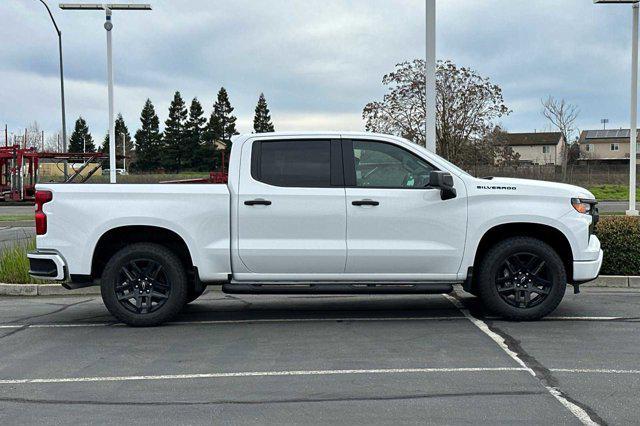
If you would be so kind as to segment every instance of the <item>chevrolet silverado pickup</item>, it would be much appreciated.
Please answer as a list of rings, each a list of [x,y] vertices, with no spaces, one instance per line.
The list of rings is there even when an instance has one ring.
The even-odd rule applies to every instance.
[[[119,320],[133,326],[154,326],[170,319],[211,285],[221,285],[223,292],[255,294],[361,294],[450,293],[455,283],[479,297],[488,310],[507,319],[536,320],[552,312],[563,299],[567,284],[577,285],[597,278],[604,255],[594,229],[598,216],[594,195],[579,186],[511,178],[476,178],[417,144],[392,136],[366,133],[317,133],[249,134],[233,139],[227,184],[37,184],[36,200],[37,250],[28,254],[32,277],[62,281],[67,289],[98,284],[106,307]]]

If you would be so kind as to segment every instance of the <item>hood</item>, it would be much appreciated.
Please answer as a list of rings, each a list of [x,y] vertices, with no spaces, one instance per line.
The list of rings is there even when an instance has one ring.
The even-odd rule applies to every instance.
[[[578,186],[561,183],[536,180],[512,178],[495,177],[490,179],[477,179],[477,185],[496,186],[505,186],[516,187],[520,189],[525,189],[530,192],[534,191],[546,195],[551,195],[552,191],[556,195],[565,195],[572,198],[596,199],[594,195],[586,189]]]

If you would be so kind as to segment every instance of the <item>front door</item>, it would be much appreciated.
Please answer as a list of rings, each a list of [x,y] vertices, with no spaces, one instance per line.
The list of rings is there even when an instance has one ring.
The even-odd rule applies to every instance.
[[[444,280],[455,279],[462,260],[466,230],[466,197],[462,196],[449,200],[442,201],[439,190],[427,188],[430,172],[436,168],[414,153],[397,145],[379,141],[357,140],[345,140],[343,144],[346,191],[347,223],[347,256],[346,273],[378,280]],[[464,194],[461,181],[457,181],[459,194]]]
[[[326,274],[344,274],[346,258],[346,212],[342,170],[341,147],[339,140],[325,140],[286,139],[255,141],[243,149],[242,178],[239,189],[238,222],[238,250],[241,261],[255,278],[279,280],[317,279]]]

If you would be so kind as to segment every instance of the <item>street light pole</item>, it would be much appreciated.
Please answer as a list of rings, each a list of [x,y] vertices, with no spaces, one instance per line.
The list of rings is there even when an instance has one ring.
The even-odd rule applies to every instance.
[[[425,63],[426,67],[425,72],[425,101],[426,105],[425,126],[425,147],[432,152],[436,153],[436,56],[436,0],[426,0],[426,50]]]
[[[106,15],[104,26],[107,33],[107,79],[108,87],[109,139],[110,183],[116,183],[116,140],[114,118],[113,69],[112,58],[112,38],[111,33],[113,28],[113,24],[111,20],[113,10],[151,10],[151,6],[148,4],[83,4],[59,4],[60,9],[79,10],[104,10]]]
[[[64,86],[63,54],[62,47],[62,37],[61,32],[47,4],[44,0],[39,0],[45,7],[55,28],[55,30],[58,36],[59,60],[60,88],[61,86],[61,105],[62,127],[63,151],[66,152],[67,150],[66,117],[65,97]],[[68,174],[68,164],[66,160],[64,162],[64,176],[66,181]]]
[[[639,213],[636,207],[636,179],[637,157],[637,117],[638,73],[638,48],[639,14],[639,5],[636,3],[632,5],[633,11],[632,51],[632,70],[631,93],[631,109],[630,150],[630,175],[629,208],[625,213],[629,216],[638,216]]]
[[[106,21],[105,19],[104,27],[106,31],[107,45],[107,69],[108,91],[109,128],[109,138],[110,144],[109,157],[110,183],[116,183],[116,151],[115,147],[116,143],[114,119],[114,105],[113,82],[112,46],[112,35],[111,31],[113,27],[111,20],[112,13],[110,7],[105,7]]]
[[[594,0],[594,4],[632,4],[633,19],[632,38],[632,61],[631,84],[630,124],[630,151],[629,196],[629,208],[625,213],[629,216],[638,216],[639,213],[636,207],[636,178],[637,156],[637,113],[638,91],[638,43],[639,13],[638,4],[640,0]]]

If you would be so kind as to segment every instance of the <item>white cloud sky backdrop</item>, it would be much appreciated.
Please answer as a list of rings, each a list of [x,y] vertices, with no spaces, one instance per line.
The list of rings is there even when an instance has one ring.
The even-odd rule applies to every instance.
[[[151,98],[163,122],[174,91],[179,89],[187,102],[196,95],[209,114],[219,87],[227,87],[241,133],[252,131],[253,110],[260,92],[265,92],[277,130],[363,130],[361,111],[366,103],[382,96],[381,78],[399,62],[424,56],[424,0],[197,0],[151,0],[153,12],[114,12],[115,111],[122,112],[131,132],[138,127],[140,111],[147,97]],[[579,126],[583,129],[600,127],[600,118],[610,118],[610,127],[628,127],[631,50],[631,11],[628,5],[595,6],[591,0],[438,0],[437,58],[452,60],[457,64],[471,67],[503,88],[505,101],[514,112],[501,122],[509,131],[547,130],[548,125],[540,114],[540,99],[551,94],[580,106]],[[17,133],[35,119],[48,133],[60,130],[60,114],[57,39],[44,7],[36,0],[1,0],[0,5],[0,122]],[[86,118],[96,141],[101,142],[107,127],[106,48],[103,11],[61,11],[54,2],[48,2],[63,32],[68,133],[79,114]]]

